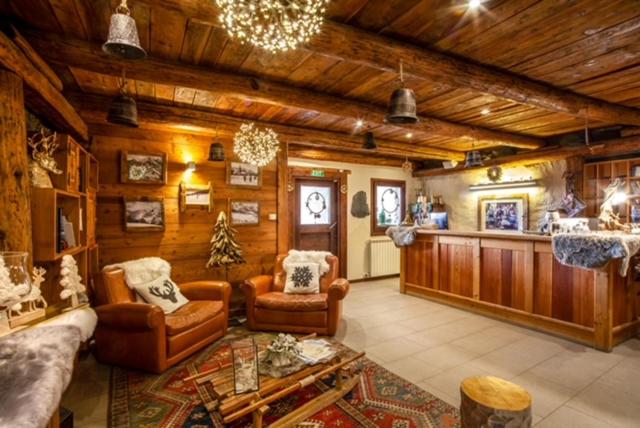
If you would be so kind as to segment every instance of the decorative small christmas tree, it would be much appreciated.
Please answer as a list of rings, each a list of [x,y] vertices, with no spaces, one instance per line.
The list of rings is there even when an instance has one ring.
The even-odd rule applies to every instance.
[[[28,285],[24,284],[16,286],[11,279],[9,271],[5,264],[4,258],[0,256],[0,307],[6,307],[10,305],[12,306],[6,309],[18,311],[21,309],[21,301],[24,296],[29,290]]]
[[[64,288],[60,293],[60,298],[63,299],[71,298],[71,303],[72,307],[78,306],[79,303],[78,298],[78,294],[86,292],[86,287],[81,282],[82,279],[78,272],[78,267],[74,258],[70,255],[66,255],[62,257],[61,268],[61,274],[62,278],[60,281],[60,285]]]
[[[225,279],[228,280],[228,266],[234,264],[242,264],[246,262],[242,255],[242,251],[235,239],[235,235],[236,231],[228,224],[227,218],[225,212],[221,210],[214,228],[214,233],[211,240],[211,255],[209,260],[206,265],[208,268],[213,267],[225,267]]]

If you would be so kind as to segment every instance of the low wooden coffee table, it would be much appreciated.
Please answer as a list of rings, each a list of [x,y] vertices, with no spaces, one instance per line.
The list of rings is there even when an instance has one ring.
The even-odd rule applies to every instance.
[[[334,373],[336,377],[336,384],[324,393],[271,424],[270,427],[289,427],[294,426],[326,407],[339,400],[356,386],[360,380],[360,374],[345,367],[364,356],[364,351],[348,358],[341,351],[328,362],[303,367],[298,371],[284,377],[276,378],[260,373],[260,390],[241,394],[234,394],[233,371],[231,365],[222,366],[185,378],[184,381],[194,381],[198,385],[197,389],[204,405],[209,412],[218,412],[224,423],[228,424],[249,414],[253,415],[253,426],[259,428],[263,427],[263,417],[270,409],[269,404],[310,385],[324,377]]]

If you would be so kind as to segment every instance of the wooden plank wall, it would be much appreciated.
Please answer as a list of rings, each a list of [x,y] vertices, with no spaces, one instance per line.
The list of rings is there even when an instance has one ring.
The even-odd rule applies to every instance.
[[[243,249],[247,264],[232,267],[229,272],[229,281],[238,282],[251,276],[271,272],[277,249],[277,222],[268,219],[269,213],[277,213],[277,174],[276,161],[263,169],[262,186],[260,190],[230,187],[226,183],[226,167],[224,162],[208,162],[209,145],[214,141],[212,137],[187,134],[169,133],[101,125],[91,128],[94,139],[94,152],[100,164],[100,180],[97,209],[97,239],[100,246],[100,266],[141,257],[156,256],[162,257],[172,264],[172,278],[178,282],[206,279],[224,279],[224,271],[220,269],[207,269],[205,266],[210,254],[210,241],[219,211],[228,211],[229,199],[250,200],[259,200],[261,205],[260,225],[237,227],[237,238]],[[120,184],[120,154],[122,150],[149,152],[163,152],[168,154],[168,179],[166,185],[130,184]],[[146,197],[164,197],[166,229],[162,232],[125,232],[123,225],[123,198]],[[179,182],[185,178],[185,163],[190,159],[196,162],[197,170],[191,175],[189,183],[204,184],[211,180],[214,191],[214,206],[211,214],[201,207],[189,208],[182,214],[179,210]],[[228,139],[218,138],[224,145],[227,158],[233,155],[232,142]]]

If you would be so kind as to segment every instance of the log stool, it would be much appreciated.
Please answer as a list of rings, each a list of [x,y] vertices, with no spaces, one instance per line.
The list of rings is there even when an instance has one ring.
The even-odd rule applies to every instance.
[[[505,427],[512,428],[531,427],[532,423],[531,412],[531,396],[526,390],[517,385],[499,378],[490,376],[479,376],[465,379],[460,385],[461,397],[461,428],[492,428]]]

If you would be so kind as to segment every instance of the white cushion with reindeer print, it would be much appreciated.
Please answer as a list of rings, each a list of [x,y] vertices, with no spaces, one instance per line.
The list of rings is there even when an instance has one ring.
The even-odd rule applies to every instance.
[[[166,275],[162,275],[154,280],[144,283],[135,285],[135,291],[147,302],[158,306],[167,314],[172,313],[190,301],[181,293],[178,286]]]
[[[288,263],[286,270],[286,279],[284,292],[292,294],[308,294],[319,293],[319,281],[320,277],[319,272],[319,263]]]

